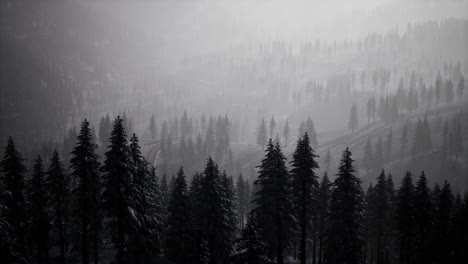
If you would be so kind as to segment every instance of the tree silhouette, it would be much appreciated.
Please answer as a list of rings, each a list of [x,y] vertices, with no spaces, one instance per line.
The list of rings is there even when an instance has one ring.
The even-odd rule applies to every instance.
[[[354,175],[354,161],[351,157],[351,153],[347,148],[343,153],[342,158],[340,162],[339,171],[333,185],[330,207],[329,229],[327,233],[328,241],[325,250],[325,257],[326,263],[364,263],[365,259],[364,243],[364,218],[365,206],[364,193],[361,186],[361,180]]]
[[[306,252],[307,239],[311,233],[310,227],[311,221],[313,215],[313,211],[316,207],[314,196],[318,188],[318,178],[315,173],[314,170],[319,167],[315,159],[318,157],[314,152],[310,144],[310,140],[306,132],[302,138],[298,140],[291,164],[292,168],[290,172],[292,179],[293,200],[296,218],[298,222],[299,232],[299,256],[301,264],[305,264],[307,259]]]
[[[291,192],[292,188],[292,183],[285,165],[285,158],[282,153],[278,144],[275,146],[270,138],[266,151],[266,155],[259,167],[259,174],[258,178],[254,183],[257,189],[253,202],[257,206],[254,210],[255,216],[258,223],[262,230],[261,233],[262,239],[268,244],[267,253],[270,258],[275,256],[278,264],[284,264],[285,252],[292,238],[295,222]]]

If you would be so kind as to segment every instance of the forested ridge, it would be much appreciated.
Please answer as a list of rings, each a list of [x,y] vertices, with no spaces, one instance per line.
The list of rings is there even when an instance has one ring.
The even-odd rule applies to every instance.
[[[270,139],[265,147],[265,156],[257,168],[257,177],[251,182],[241,175],[229,175],[209,157],[203,170],[192,175],[186,175],[182,166],[173,177],[159,176],[142,155],[138,137],[134,134],[128,135],[122,118],[118,117],[113,121],[104,155],[97,155],[97,145],[88,121],[83,121],[67,162],[54,150],[49,161],[37,156],[32,169],[27,168],[21,154],[10,136],[1,162],[0,195],[1,225],[0,248],[4,263],[258,263],[462,263],[467,260],[468,232],[468,194],[453,192],[450,182],[430,183],[425,176],[432,172],[406,172],[401,182],[394,183],[391,175],[382,170],[371,185],[364,187],[356,172],[355,162],[348,147],[342,152],[335,177],[316,174],[320,165],[307,131],[297,142],[292,160],[288,162],[282,152],[280,144]]]
[[[0,263],[105,264],[117,263],[208,264],[449,264],[468,263],[468,0],[337,0],[325,1],[293,0],[0,0]]]

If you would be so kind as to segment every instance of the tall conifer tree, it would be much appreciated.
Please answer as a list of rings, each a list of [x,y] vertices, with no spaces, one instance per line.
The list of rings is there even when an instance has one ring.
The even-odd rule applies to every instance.
[[[314,170],[318,168],[318,164],[315,159],[318,157],[314,152],[310,144],[310,140],[306,132],[302,138],[298,140],[295,152],[293,154],[293,159],[291,162],[292,169],[290,172],[292,179],[293,200],[296,218],[298,220],[299,236],[299,252],[300,263],[305,264],[307,259],[307,240],[311,235],[311,231],[310,227],[313,214],[316,207],[317,209],[315,195],[318,188],[318,178],[316,175]]]
[[[294,217],[294,213],[291,193],[292,189],[292,183],[285,165],[285,158],[282,153],[278,144],[275,146],[270,138],[266,151],[266,155],[259,167],[259,174],[258,178],[254,183],[257,189],[253,202],[257,206],[254,210],[257,222],[262,229],[261,234],[268,247],[267,251],[270,258],[276,257],[278,264],[283,264],[287,250],[293,237],[296,222]]]
[[[49,234],[50,224],[49,226],[50,219],[47,205],[48,203],[48,196],[45,185],[45,175],[42,158],[39,156],[35,161],[32,177],[28,184],[27,192],[28,204],[29,228],[29,237],[34,245],[34,249],[36,256],[36,262],[39,263],[49,263]]]
[[[72,212],[72,215],[75,227],[79,228],[78,231],[81,237],[81,246],[80,244],[82,263],[85,264],[90,263],[91,252],[94,252],[94,262],[99,263],[99,239],[101,223],[101,218],[98,210],[100,203],[100,194],[101,182],[99,172],[99,166],[98,157],[95,151],[97,147],[93,140],[92,134],[89,123],[86,119],[81,126],[80,132],[77,138],[77,142],[71,154],[72,155],[70,167],[72,171],[71,176],[77,183],[72,190],[73,202],[76,206]]]
[[[112,241],[117,252],[116,259],[116,263],[121,264],[125,262],[127,257],[128,239],[131,229],[133,217],[135,217],[130,209],[132,192],[132,172],[134,168],[131,162],[129,149],[127,141],[127,137],[124,126],[124,120],[119,117],[117,117],[114,123],[109,142],[108,150],[105,154],[106,158],[102,170],[104,172],[103,179],[103,205],[108,221],[108,227],[112,235]]]
[[[53,222],[53,230],[58,234],[60,249],[60,263],[65,264],[66,262],[66,256],[67,244],[66,240],[67,234],[67,223],[69,219],[69,209],[68,209],[70,194],[70,185],[68,175],[67,176],[63,167],[57,150],[54,150],[47,173],[47,177],[46,184],[47,190],[50,195],[49,206],[51,209],[51,215]]]
[[[237,242],[235,252],[233,258],[233,262],[236,264],[268,264],[272,263],[270,259],[266,256],[266,245],[262,240],[260,234],[260,227],[256,223],[255,218],[252,212],[248,215],[247,226],[242,230],[241,236]]]
[[[365,206],[364,193],[361,186],[361,180],[354,175],[354,161],[351,157],[351,153],[347,148],[344,152],[341,160],[338,173],[333,186],[330,208],[330,215],[327,246],[325,250],[325,255],[326,263],[335,264],[341,263],[358,264],[365,262],[364,221]]]
[[[17,150],[13,139],[9,137],[2,161],[0,163],[0,171],[2,172],[0,180],[0,191],[2,191],[2,205],[5,207],[2,211],[2,217],[4,220],[4,227],[8,234],[11,234],[12,238],[12,245],[10,245],[13,252],[9,251],[12,255],[11,257],[17,261],[22,262],[26,261],[25,240],[24,236],[25,232],[24,228],[27,220],[25,207],[26,203],[25,192],[25,185],[24,174],[27,170],[23,163],[23,159],[21,155]]]
[[[430,253],[428,250],[429,236],[430,232],[433,222],[433,206],[431,200],[430,190],[427,185],[427,180],[425,176],[424,172],[422,172],[416,184],[414,198],[414,205],[415,209],[414,213],[416,226],[415,234],[416,234],[416,263],[426,263],[429,261]]]
[[[171,261],[182,264],[190,261],[193,242],[191,236],[193,232],[192,230],[193,226],[192,221],[191,209],[188,190],[183,169],[181,166],[176,177],[175,183],[172,189],[168,209],[169,214],[168,219],[168,228],[166,238],[166,254]]]
[[[404,177],[401,184],[396,196],[396,209],[395,215],[396,227],[398,231],[399,251],[399,255],[400,263],[412,263],[413,259],[414,230],[415,226],[414,219],[414,187],[411,173],[408,171]]]

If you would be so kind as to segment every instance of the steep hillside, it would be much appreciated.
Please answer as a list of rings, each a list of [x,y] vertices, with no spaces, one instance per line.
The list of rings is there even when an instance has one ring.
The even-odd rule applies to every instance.
[[[365,164],[365,151],[366,143],[370,139],[373,153],[379,137],[382,139],[383,155],[383,169],[392,174],[397,185],[407,169],[418,176],[422,170],[426,170],[426,175],[431,182],[442,183],[446,180],[454,183],[454,188],[458,191],[466,191],[468,187],[468,136],[468,108],[468,104],[440,106],[436,109],[422,109],[410,114],[404,114],[394,123],[388,123],[377,121],[369,125],[361,124],[361,128],[353,133],[340,129],[318,133],[319,145],[316,149],[321,167],[318,174],[322,175],[327,169],[325,158],[329,150],[331,158],[328,173],[333,179],[343,149],[349,147],[358,166],[357,173],[361,178],[365,186],[376,181],[378,174],[382,168],[371,168],[367,170]],[[236,175],[241,172],[252,179],[256,176],[256,167],[264,157],[263,150],[254,144],[238,143],[230,143],[234,158],[235,170],[230,172]],[[449,131],[455,118],[462,121],[462,153],[457,157],[453,156],[451,160],[443,158],[442,144],[445,122],[449,125]],[[430,151],[413,154],[417,123],[425,118],[428,120],[432,146]],[[144,151],[150,161],[158,168],[161,164],[161,159],[158,155],[160,146],[159,141],[146,140],[144,144]],[[290,160],[295,148],[295,140],[291,140],[283,148],[284,155]],[[403,149],[401,144],[402,132],[405,124],[408,128],[407,137],[408,141]],[[168,172],[174,171],[183,164],[181,160],[172,160]],[[203,161],[185,169],[189,172],[194,172],[202,169]],[[392,130],[392,147],[387,149],[388,134]],[[174,139],[173,146],[175,150],[181,139]]]

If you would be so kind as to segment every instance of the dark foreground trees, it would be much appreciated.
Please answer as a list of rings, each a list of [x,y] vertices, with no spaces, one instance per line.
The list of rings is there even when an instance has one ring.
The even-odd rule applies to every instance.
[[[29,217],[28,226],[28,237],[32,245],[33,251],[35,252],[36,258],[35,259],[37,263],[49,263],[49,249],[48,245],[49,241],[49,227],[50,229],[49,220],[49,213],[46,206],[48,197],[45,186],[45,175],[43,161],[41,157],[38,157],[35,162],[33,169],[33,173],[32,177],[28,183],[27,194],[28,201],[27,212]]]
[[[233,256],[233,262],[241,264],[268,264],[273,262],[266,256],[265,249],[266,251],[266,246],[262,239],[260,235],[260,229],[257,224],[255,218],[254,213],[252,212],[248,215],[247,225],[242,231],[240,239],[237,242]]]
[[[112,240],[115,246],[117,252],[116,263],[122,264],[127,257],[126,250],[129,246],[129,236],[135,227],[133,221],[135,216],[130,203],[135,198],[132,187],[132,172],[134,169],[133,164],[130,162],[129,151],[125,130],[123,126],[123,120],[118,117],[114,123],[110,139],[109,149],[105,154],[106,159],[103,168],[103,184],[104,188],[103,193],[103,204],[108,222],[108,227],[111,231],[112,235]]]
[[[255,194],[253,202],[256,206],[254,210],[256,220],[261,229],[261,233],[262,239],[267,243],[267,254],[271,259],[276,258],[278,264],[283,264],[292,240],[295,229],[296,221],[294,215],[292,196],[292,183],[285,164],[285,158],[280,149],[279,144],[273,145],[273,142],[270,138],[266,151],[266,155],[259,167],[259,174],[258,179],[254,182],[258,189]]]
[[[302,139],[298,140],[291,164],[292,168],[290,172],[292,179],[293,200],[295,215],[298,223],[299,239],[299,258],[301,264],[305,264],[307,259],[307,241],[310,237],[312,232],[311,228],[312,220],[317,209],[316,193],[319,185],[317,177],[314,170],[318,168],[318,164],[315,159],[318,157],[314,152],[311,146],[309,138],[306,132]],[[315,249],[317,242],[314,235],[313,245]],[[313,256],[315,259],[315,250],[313,250],[314,255]]]
[[[50,209],[52,224],[52,233],[57,234],[58,232],[58,237],[60,252],[60,263],[66,263],[67,237],[67,224],[69,220],[69,215],[70,209],[68,208],[70,195],[69,185],[70,186],[69,180],[62,165],[58,152],[54,150],[47,173],[47,178],[46,185],[49,195],[48,205]]]
[[[24,176],[27,170],[23,163],[23,158],[16,148],[15,144],[12,138],[10,137],[6,146],[3,159],[0,163],[1,173],[1,186],[0,190],[1,198],[1,211],[2,231],[4,231],[4,238],[2,252],[4,252],[3,256],[12,263],[16,262],[21,263],[26,261],[25,234],[25,228],[27,220],[26,213],[25,183]]]
[[[365,208],[364,193],[361,186],[361,180],[354,175],[354,161],[351,157],[351,153],[347,148],[343,153],[340,163],[339,170],[333,186],[330,207],[330,226],[328,232],[328,241],[325,250],[326,263],[336,264],[343,263],[357,264],[365,262],[364,239],[364,216]]]
[[[166,252],[168,259],[176,263],[188,263],[194,256],[193,247],[194,249],[193,232],[193,218],[191,214],[191,209],[187,184],[183,170],[181,167],[173,184],[168,209],[169,214],[168,219],[168,228],[166,236]]]
[[[29,176],[19,151],[10,137],[0,166],[0,250],[2,263],[98,263],[110,260],[119,263],[154,263],[163,258],[172,263],[223,264],[286,263],[293,258],[308,263],[362,263],[381,264],[408,263],[464,263],[467,257],[468,231],[468,195],[455,194],[448,182],[431,190],[424,172],[413,185],[412,173],[408,172],[395,190],[391,176],[382,171],[364,196],[360,180],[355,174],[354,162],[348,149],[344,151],[336,178],[331,182],[325,172],[320,182],[315,172],[318,166],[307,134],[299,140],[288,172],[286,160],[279,146],[270,140],[254,188],[255,194],[250,204],[248,181],[241,178],[235,182],[229,175],[220,171],[216,163],[209,157],[204,171],[193,176],[189,187],[183,169],[167,184],[158,184],[155,169],[144,159],[137,135],[127,138],[122,119],[116,118],[103,165],[100,169],[92,132],[88,122],[84,120],[72,153],[70,173],[64,168],[57,151],[53,152],[46,172],[43,160],[37,159]],[[243,224],[237,217],[248,218]]]
[[[101,199],[100,195],[101,181],[99,170],[100,164],[98,160],[98,155],[95,153],[97,146],[94,142],[89,122],[86,119],[81,126],[80,132],[77,138],[77,143],[72,152],[72,157],[70,161],[71,176],[75,183],[72,190],[72,210],[73,232],[79,235],[79,246],[81,253],[81,262],[84,264],[90,263],[91,254],[93,254],[95,264],[99,261],[99,238],[101,230],[101,214],[99,207]]]

